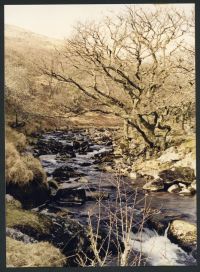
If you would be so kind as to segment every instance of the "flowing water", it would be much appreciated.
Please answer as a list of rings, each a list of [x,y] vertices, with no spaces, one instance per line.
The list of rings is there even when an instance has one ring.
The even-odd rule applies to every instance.
[[[108,193],[110,201],[115,200],[115,186],[113,185],[115,178],[114,174],[102,171],[98,159],[102,154],[108,154],[112,152],[112,146],[107,146],[103,144],[98,145],[91,141],[85,132],[74,132],[54,132],[43,135],[43,140],[47,142],[52,139],[65,145],[73,146],[73,141],[88,141],[90,148],[87,152],[81,154],[77,151],[75,157],[65,159],[61,158],[55,154],[49,154],[41,155],[40,159],[43,166],[48,175],[48,179],[52,179],[52,173],[61,166],[68,166],[70,167],[79,173],[79,177],[75,176],[65,180],[61,180],[59,183],[60,188],[65,188],[68,186],[73,186],[77,184],[78,188],[83,188],[87,191],[95,191],[99,190]],[[147,264],[152,265],[195,265],[195,259],[184,251],[177,245],[172,243],[167,237],[167,229],[163,235],[159,235],[155,230],[144,228],[141,234],[132,233],[131,242],[131,246],[134,250],[141,251],[147,258]],[[150,204],[150,207],[158,210],[167,215],[172,214],[178,215],[190,222],[196,222],[196,197],[191,197],[181,196],[174,194],[170,194],[166,192],[156,192],[147,195],[147,200]],[[56,202],[53,201],[40,212],[45,213],[52,213],[51,207],[55,207],[65,211],[65,210],[70,211],[74,218],[83,224],[86,224],[88,211],[92,209],[95,214],[95,201],[87,201],[81,205],[78,206],[74,205],[68,206],[58,201]],[[141,184],[136,182],[131,188],[138,187],[139,195],[142,198],[144,194],[141,188]],[[129,184],[133,184],[130,179],[125,177],[124,180]],[[142,202],[135,208],[142,208],[143,202]],[[83,178],[80,186],[80,177],[82,176]]]

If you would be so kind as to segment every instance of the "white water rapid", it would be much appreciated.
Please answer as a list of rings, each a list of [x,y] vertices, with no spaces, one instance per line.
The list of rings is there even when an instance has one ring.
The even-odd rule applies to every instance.
[[[167,236],[167,228],[165,231],[165,235],[161,236],[154,230],[149,230],[151,229],[144,228],[142,232],[138,234],[132,233],[131,240],[131,244],[133,249],[143,253],[147,259],[146,258],[146,263],[155,266],[176,266],[195,265],[196,261],[191,255],[189,255],[178,246],[170,241]]]

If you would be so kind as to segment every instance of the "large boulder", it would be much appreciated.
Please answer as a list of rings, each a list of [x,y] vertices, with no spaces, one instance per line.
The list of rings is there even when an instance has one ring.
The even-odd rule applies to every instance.
[[[185,217],[184,215],[174,211],[171,211],[163,209],[160,213],[154,213],[148,217],[148,218],[146,222],[146,226],[151,229],[155,229],[158,233],[160,235],[164,235],[167,229],[167,228],[172,221],[178,219],[185,219]]]
[[[81,188],[81,184],[74,184],[76,185],[68,184],[63,184],[63,186],[58,189],[54,199],[60,205],[65,206],[82,205],[86,200],[86,193],[84,188]]]
[[[189,167],[174,167],[174,168],[161,171],[159,174],[159,176],[162,180],[163,178],[164,183],[169,184],[171,184],[179,182],[186,184],[191,184],[195,178],[195,176],[194,169],[193,169]]]
[[[196,225],[183,220],[174,220],[170,225],[169,229],[167,234],[169,239],[173,242],[179,244],[184,250],[189,251],[190,251],[196,246],[197,242],[197,227]]]
[[[22,204],[24,208],[32,208],[40,205],[49,200],[51,192],[47,182],[42,182],[42,184],[39,180],[35,179],[34,180],[28,183],[23,184],[15,183],[7,183],[6,186],[6,192],[11,195],[15,198],[19,200]]]

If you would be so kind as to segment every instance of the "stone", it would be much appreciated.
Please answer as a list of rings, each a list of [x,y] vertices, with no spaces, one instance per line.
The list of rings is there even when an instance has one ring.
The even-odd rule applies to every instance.
[[[191,183],[191,187],[196,191],[196,180]]]
[[[88,201],[96,201],[100,199],[101,200],[105,200],[109,199],[109,194],[108,192],[104,192],[100,191],[102,192],[95,191],[97,192],[91,191],[87,192],[86,193],[86,197]]]
[[[14,201],[14,197],[12,195],[8,194],[6,194],[5,198],[7,202],[11,202]]]
[[[54,198],[54,199],[59,205],[64,206],[82,205],[86,200],[86,194],[85,189],[82,188],[78,185],[73,185],[69,184],[68,187],[66,184],[65,188],[59,188]]]
[[[180,246],[185,250],[189,252],[190,251],[192,250],[193,246],[195,246],[197,243],[197,227],[196,225],[191,223],[184,220],[174,220],[170,225],[167,235],[169,239],[173,242],[178,244]]]
[[[135,172],[130,172],[129,175],[130,178],[135,179],[137,178],[137,173]]]
[[[162,155],[156,160],[158,160],[162,163],[168,162],[177,161],[181,160],[183,155],[177,152],[177,151],[175,147],[171,147],[167,149],[162,153]]]
[[[82,177],[78,179],[78,182],[83,183],[88,183],[89,182],[87,178],[86,177]]]
[[[163,178],[164,183],[168,184],[172,184],[176,182],[179,182],[187,184],[191,184],[192,182],[195,178],[194,169],[193,169],[189,167],[174,167],[174,168],[161,171],[160,173],[159,171],[159,176],[162,180]]]
[[[186,185],[182,183],[178,183],[178,185],[182,188],[186,188]]]
[[[171,186],[170,186],[167,191],[170,193],[179,193],[181,191],[181,187],[180,189],[179,185],[175,184]]]
[[[160,213],[156,213],[149,216],[146,223],[148,228],[153,229],[155,229],[158,233],[160,235],[164,235],[167,228],[172,221],[178,219],[184,219],[184,217],[183,215],[178,213],[174,211],[164,210],[163,209]]]
[[[193,195],[194,193],[195,192],[191,189],[188,188],[190,187],[186,188],[183,188],[179,193],[180,195],[189,196]]]
[[[164,184],[162,180],[160,179],[156,179],[158,180],[151,181],[146,183],[143,187],[144,190],[153,191],[159,191],[164,189]]]
[[[54,172],[52,174],[53,178],[57,181],[63,180],[67,180],[72,177],[79,177],[83,175],[82,173],[76,172],[75,173],[74,169],[66,165],[64,165],[54,170]]]
[[[6,193],[12,195],[13,197],[21,202],[23,207],[28,209],[29,208],[33,208],[37,206],[41,205],[50,199],[50,194],[51,192],[49,186],[47,182],[42,182],[38,179],[34,179],[34,180],[28,183],[23,184],[13,183],[7,183],[6,186]]]

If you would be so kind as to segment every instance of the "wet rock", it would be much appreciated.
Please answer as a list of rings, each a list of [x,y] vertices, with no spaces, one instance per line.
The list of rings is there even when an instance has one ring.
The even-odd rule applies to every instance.
[[[183,220],[174,220],[170,225],[169,229],[167,234],[169,239],[173,242],[178,244],[180,246],[185,250],[189,252],[196,246],[197,242],[197,229],[196,225]]]
[[[63,148],[63,144],[61,142],[57,141],[54,139],[47,140],[42,138],[38,140],[37,146],[39,150],[39,155],[54,154],[56,154],[62,151]]]
[[[23,207],[29,209],[27,208],[32,208],[40,205],[44,203],[49,200],[50,196],[50,189],[47,182],[41,182],[40,180],[34,179],[34,180],[30,182],[25,184],[11,183],[6,184],[6,192],[11,195],[22,203]]]
[[[82,166],[85,167],[90,166],[92,164],[89,162],[85,162],[78,164]]]
[[[60,167],[53,171],[52,175],[56,181],[65,180],[67,180],[72,177],[78,177],[83,175],[82,173],[76,172],[75,173],[74,169],[66,165],[64,165]]]
[[[81,146],[80,142],[76,141],[73,141],[73,149],[75,150],[79,150],[80,146]]]
[[[170,193],[179,193],[181,190],[180,186],[176,184],[175,184],[171,186],[170,186],[167,191]]]
[[[175,183],[176,182],[180,182],[186,184],[191,184],[192,182],[195,178],[194,169],[187,167],[173,167],[175,168],[171,169],[164,170],[159,173],[159,176],[162,180],[163,178],[164,183],[171,184]]]
[[[73,149],[73,146],[71,145],[66,144],[66,146],[65,144],[60,153],[62,155],[66,155],[67,154],[72,156],[70,157],[75,157],[75,153]]]
[[[21,232],[20,231],[13,228],[11,228],[7,227],[6,230],[6,236],[7,236],[16,240],[21,241],[22,241],[27,244],[28,243],[37,243],[38,241],[27,235]]]
[[[156,179],[158,180],[151,181],[145,184],[143,187],[144,190],[153,191],[159,191],[164,189],[164,184],[162,180],[160,179]]]
[[[65,255],[69,257],[68,260],[68,265],[78,266],[75,260],[75,256],[78,252],[79,253],[81,254],[81,250],[89,256],[89,241],[87,233],[87,230],[80,224],[76,221],[68,218],[62,218],[56,217],[58,218],[52,218],[52,225],[51,229],[52,229],[51,243],[53,243],[56,247],[60,248]]]
[[[81,188],[80,189],[80,185],[76,185],[68,184],[70,185],[65,185],[65,187],[63,186],[65,188],[59,188],[54,198],[55,201],[60,205],[65,206],[82,205],[86,200],[86,194],[85,189]]]
[[[195,192],[195,190],[191,187],[187,187],[189,188],[183,188],[179,193],[180,195],[189,196],[193,195]]]
[[[164,235],[165,232],[170,223],[174,220],[183,218],[184,220],[184,216],[181,214],[174,212],[166,211],[162,211],[162,212],[150,215],[150,216],[147,221],[147,227],[151,229],[155,229],[158,233],[160,235]]]
[[[95,191],[97,192],[90,191],[88,192],[86,192],[86,199],[89,201],[105,200],[109,199],[109,193],[107,192],[101,192]]]

